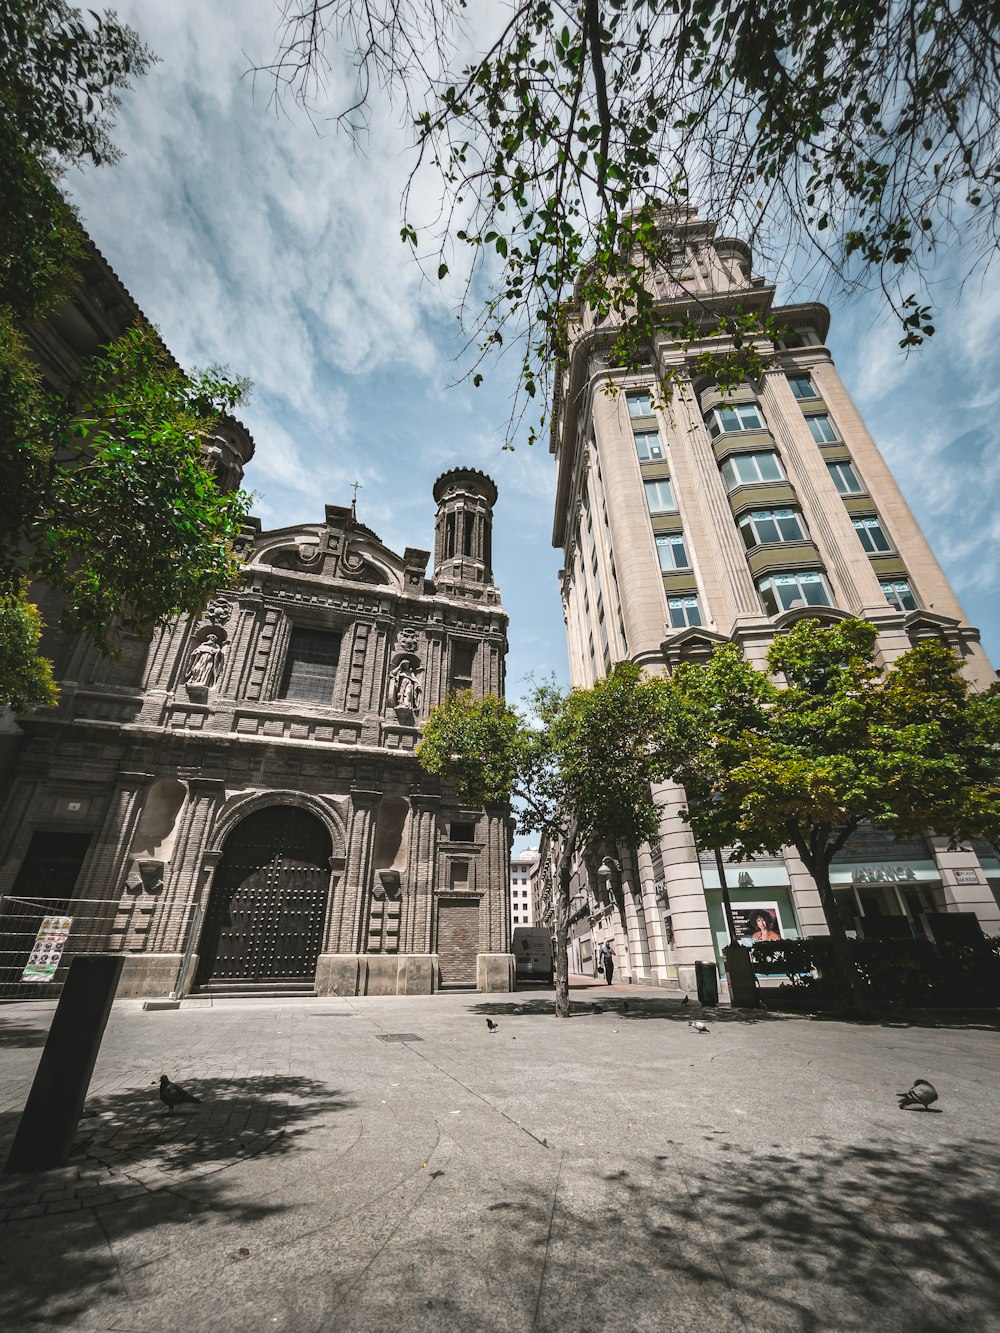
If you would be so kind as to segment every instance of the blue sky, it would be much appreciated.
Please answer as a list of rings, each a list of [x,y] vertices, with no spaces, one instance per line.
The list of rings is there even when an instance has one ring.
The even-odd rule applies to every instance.
[[[162,61],[126,97],[115,136],[125,155],[120,164],[69,176],[68,186],[91,235],[183,365],[226,362],[257,386],[242,415],[258,446],[246,479],[265,527],[320,521],[325,503],[347,503],[358,480],[358,514],[392,549],[432,545],[434,478],[456,463],[477,466],[492,475],[499,487],[494,539],[495,575],[511,619],[508,694],[521,694],[527,673],[567,675],[557,576],[560,555],[550,545],[555,469],[545,447],[500,452],[513,370],[497,365],[479,390],[456,380],[458,287],[426,281],[399,240],[399,199],[408,168],[405,131],[390,109],[377,108],[365,154],[327,123],[268,109],[268,88],[247,76],[249,65],[272,58],[279,12],[273,0],[177,0],[157,5],[126,0],[116,6]],[[940,267],[938,330],[928,347],[904,358],[874,299],[832,305],[830,345],[838,367],[994,661],[1000,661],[1000,507],[1000,379],[996,372],[1000,327],[1000,269],[969,279],[959,293],[947,256]],[[807,300],[816,293],[799,288],[779,293],[786,299]],[[435,201],[430,194],[416,202],[430,213]]]

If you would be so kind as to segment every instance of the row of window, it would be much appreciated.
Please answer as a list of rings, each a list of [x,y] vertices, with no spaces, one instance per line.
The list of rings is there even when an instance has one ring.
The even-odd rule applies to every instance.
[[[774,574],[756,581],[756,586],[766,612],[772,616],[802,606],[833,606],[827,579],[820,570],[804,570]],[[671,627],[675,629],[701,626],[703,622],[698,597],[693,595],[668,598],[668,613]],[[880,581],[880,587],[887,601],[901,611],[917,610],[917,603],[908,579]]]

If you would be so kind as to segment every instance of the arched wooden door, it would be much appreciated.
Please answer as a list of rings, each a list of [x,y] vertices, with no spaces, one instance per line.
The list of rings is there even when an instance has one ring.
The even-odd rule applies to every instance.
[[[198,982],[227,981],[312,980],[322,943],[329,883],[330,835],[319,819],[296,806],[270,806],[246,817],[228,838],[215,876],[202,937]]]

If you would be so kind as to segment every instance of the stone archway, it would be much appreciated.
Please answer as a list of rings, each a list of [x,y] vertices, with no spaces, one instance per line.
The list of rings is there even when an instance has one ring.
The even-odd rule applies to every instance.
[[[330,879],[331,836],[319,817],[293,804],[273,804],[247,815],[227,836],[213,882],[201,942],[197,984],[231,982],[312,981],[322,943]]]

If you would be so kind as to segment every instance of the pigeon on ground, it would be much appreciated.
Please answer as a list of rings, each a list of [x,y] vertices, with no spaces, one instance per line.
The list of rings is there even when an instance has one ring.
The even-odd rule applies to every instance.
[[[909,1091],[897,1094],[900,1109],[910,1106],[919,1106],[926,1111],[932,1103],[938,1100],[937,1091],[929,1081],[922,1079],[917,1079]]]
[[[685,1007],[689,1006],[689,995],[685,994],[681,1002],[681,1007]]]
[[[489,1018],[486,1019],[487,1026],[490,1032],[494,1032],[498,1030],[498,1024],[494,1022]]]
[[[195,1096],[179,1085],[170,1081],[167,1075],[163,1074],[160,1079],[160,1099],[168,1107],[168,1111],[172,1113],[174,1107],[185,1102],[200,1103],[201,1099]]]
[[[706,1024],[699,1020],[688,1021],[688,1026],[698,1033],[701,1034],[709,1034],[710,1030]]]

